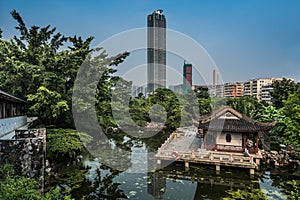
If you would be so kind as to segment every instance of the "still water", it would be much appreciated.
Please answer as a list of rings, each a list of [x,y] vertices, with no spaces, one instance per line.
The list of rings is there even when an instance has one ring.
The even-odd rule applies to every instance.
[[[72,197],[78,199],[115,199],[209,199],[221,199],[229,195],[226,191],[241,189],[260,189],[268,199],[287,199],[281,185],[291,179],[299,179],[299,174],[295,174],[294,169],[287,169],[263,168],[256,172],[255,177],[250,177],[248,170],[222,167],[220,173],[216,174],[215,166],[203,165],[190,165],[189,170],[185,170],[184,164],[175,162],[166,167],[155,171],[142,173],[129,173],[126,171],[118,171],[106,166],[91,156],[86,156],[83,161],[75,165],[71,165],[60,170],[57,177],[51,181],[51,185],[59,187],[63,190],[67,190],[71,191]],[[147,148],[145,144],[139,147],[135,147],[135,150],[139,150],[143,151]]]
[[[250,177],[247,170],[236,169],[232,168],[222,168],[220,174],[216,174],[213,166],[205,166],[191,165],[189,170],[186,171],[183,164],[179,163],[173,163],[169,166],[156,172],[142,173],[133,173],[121,172],[112,177],[111,183],[110,181],[108,185],[102,187],[110,187],[110,184],[118,184],[116,192],[107,195],[113,198],[144,199],[221,199],[227,196],[226,190],[227,191],[231,189],[260,188],[265,194],[268,199],[287,199],[283,192],[278,186],[274,185],[271,176],[274,178],[278,178],[275,171],[273,175],[271,171],[261,171],[256,174],[255,177]],[[89,168],[85,179],[94,184],[96,179],[99,179],[99,170],[104,184],[106,182],[105,177],[112,176],[112,173],[108,170],[101,169],[101,164],[96,160],[85,160],[84,165]],[[94,197],[101,198],[101,193],[99,196],[95,195]],[[122,193],[126,196],[121,197],[120,193]]]

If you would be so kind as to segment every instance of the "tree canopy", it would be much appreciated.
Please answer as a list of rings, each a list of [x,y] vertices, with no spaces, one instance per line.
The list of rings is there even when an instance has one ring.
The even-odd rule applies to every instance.
[[[289,94],[290,94],[294,93],[297,89],[298,85],[293,81],[290,79],[282,78],[284,79],[280,81],[276,81],[272,84],[273,90],[271,91],[272,101],[272,105],[276,107],[277,108],[282,108],[284,105],[283,101],[286,100],[287,100]]]
[[[57,31],[49,25],[43,27],[35,26],[27,27],[23,19],[17,11],[13,10],[11,14],[18,24],[16,27],[20,34],[7,41],[0,38],[0,88],[5,91],[13,95],[28,101],[28,115],[35,115],[39,116],[42,124],[47,125],[53,125],[61,127],[73,127],[73,123],[71,109],[73,86],[79,69],[89,54],[93,52],[90,46],[93,37],[89,37],[85,40],[77,36],[66,36]],[[110,77],[116,70],[107,67],[121,63],[128,54],[121,54],[109,58],[105,54],[105,59],[101,62],[96,63],[101,66],[100,68],[105,72],[98,85],[101,89],[98,93],[97,97],[99,102],[110,97],[106,92],[112,85],[115,80]]]

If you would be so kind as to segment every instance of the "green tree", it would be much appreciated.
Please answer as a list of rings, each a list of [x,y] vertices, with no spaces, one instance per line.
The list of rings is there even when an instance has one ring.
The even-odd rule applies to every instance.
[[[70,160],[70,158],[74,158],[85,151],[85,147],[84,145],[88,143],[92,140],[92,137],[88,134],[71,129],[48,129],[47,132],[47,158],[54,162],[58,163]]]
[[[258,120],[262,122],[273,122],[275,121],[279,123],[283,123],[285,117],[281,109],[276,109],[273,105],[269,105],[267,106],[262,106],[259,112],[256,117],[257,117]]]
[[[59,126],[69,127],[73,126],[71,109],[71,102],[73,85],[79,68],[87,55],[91,52],[90,45],[93,37],[90,37],[83,41],[81,37],[68,37],[56,32],[56,28],[50,28],[50,25],[44,27],[32,26],[28,29],[18,11],[13,10],[11,14],[18,24],[16,28],[20,32],[20,36],[14,36],[9,42],[0,38],[0,88],[3,90],[23,99],[35,97],[33,102],[31,99],[28,106],[33,108],[29,110],[29,116],[37,113],[39,106],[35,103],[44,101],[43,96],[38,95],[42,88],[46,88],[51,93],[59,96],[60,102],[52,101],[53,105],[48,103],[49,107],[55,108],[54,114],[50,108],[43,118],[43,122],[47,125],[53,123]],[[68,49],[64,50],[60,49],[68,43],[69,41],[71,45]]]
[[[286,125],[286,127],[284,133],[284,141],[288,144],[295,145],[293,146],[299,147],[300,145],[300,89],[297,89],[299,90],[295,93],[288,96],[287,100],[283,100],[284,105],[283,110],[283,114],[285,115],[285,119],[284,121]]]
[[[263,137],[263,139],[259,141],[270,141],[270,146],[263,142],[265,148],[268,149],[272,149],[277,150],[281,147],[279,145],[283,143],[284,131],[286,126],[284,120],[285,122],[285,116],[282,110],[283,109],[277,109],[272,105],[265,106],[263,105],[259,111],[256,116],[256,120],[260,121],[261,122],[276,122],[276,124],[272,130],[271,130],[267,133],[261,133],[259,137]]]
[[[69,106],[65,100],[62,100],[62,95],[55,91],[50,91],[50,90],[43,86],[42,86],[38,88],[37,93],[27,95],[27,98],[28,102],[32,102],[33,105],[28,109],[34,112],[32,112],[32,113],[40,117],[40,119],[44,122],[42,123],[47,125],[56,124],[56,121],[51,121],[53,120],[57,120],[60,115],[64,112],[68,110],[69,110]]]
[[[283,80],[281,81],[276,81],[272,84],[273,90],[271,91],[272,101],[272,105],[276,107],[274,108],[282,108],[284,105],[283,101],[286,100],[287,100],[288,96],[296,91],[298,86],[295,82],[289,79],[283,78]]]
[[[225,200],[236,199],[243,200],[241,199],[248,200],[267,200],[267,199],[263,192],[259,189],[255,189],[247,188],[248,189],[239,190],[241,189],[234,190],[230,190],[226,192],[229,194],[229,197],[223,198]]]
[[[71,197],[67,195],[63,196],[59,196],[59,191],[57,190],[52,190],[46,193],[44,197],[41,192],[38,191],[38,185],[36,180],[32,178],[29,178],[16,175],[14,173],[12,166],[6,164],[6,165],[1,166],[0,171],[1,180],[0,181],[0,199],[7,200],[21,200],[25,199],[32,200],[57,200],[62,199],[67,200],[71,200]]]
[[[208,114],[212,111],[211,102],[212,102],[210,96],[208,92],[208,88],[199,87],[194,90],[194,93],[198,101],[199,107],[199,113],[200,115],[204,115]]]
[[[167,114],[165,125],[168,129],[173,130],[180,126],[181,118],[181,112],[183,108],[180,104],[179,100],[171,90],[167,89],[160,88],[154,91],[156,93],[148,97],[150,106],[157,104],[163,106]]]
[[[284,190],[287,195],[288,198],[286,199],[291,200],[299,200],[300,196],[300,184],[299,180],[291,180],[286,183],[286,187],[285,190]]]
[[[81,70],[77,79],[76,86],[73,91],[75,95],[73,95],[73,111],[75,114],[86,113],[94,113],[96,110],[97,117],[100,124],[104,131],[112,127],[116,127],[117,125],[112,115],[112,107],[117,110],[119,106],[117,101],[113,106],[112,104],[112,97],[125,98],[128,94],[128,89],[131,88],[131,82],[126,81],[119,77],[114,75],[117,70],[113,67],[124,61],[129,54],[127,52],[110,57],[106,54],[106,51],[101,48],[97,48],[88,55],[83,64],[84,67]],[[87,120],[84,121],[86,122],[82,122],[82,126],[88,128],[91,126]],[[98,55],[92,57],[92,54]],[[125,87],[125,91],[123,90]]]
[[[242,96],[244,97],[234,98],[230,98],[226,99],[226,101],[227,105],[232,107],[234,109],[247,116],[255,119],[259,118],[259,112],[261,109],[263,105],[257,100],[257,98],[249,96]]]
[[[146,126],[149,119],[149,103],[146,98],[142,95],[140,95],[137,97],[131,98],[130,103],[130,115],[133,120],[137,125],[142,126]]]

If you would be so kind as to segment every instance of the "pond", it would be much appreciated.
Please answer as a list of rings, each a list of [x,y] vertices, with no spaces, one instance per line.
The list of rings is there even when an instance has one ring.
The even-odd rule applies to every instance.
[[[83,160],[75,165],[70,165],[59,170],[57,178],[51,180],[50,185],[58,187],[62,189],[61,191],[70,191],[74,199],[82,199],[83,196],[86,199],[221,199],[228,196],[228,190],[258,189],[265,194],[268,199],[287,199],[282,188],[282,184],[292,179],[299,179],[299,175],[292,169],[261,168],[254,176],[250,177],[248,170],[242,169],[221,167],[220,173],[216,173],[215,166],[191,164],[189,170],[185,170],[184,163],[174,162],[164,168],[149,172],[133,173],[126,171],[115,170],[100,162],[97,158],[87,155]],[[139,142],[138,147],[131,147],[134,152],[139,151],[144,152],[147,148],[147,144]]]

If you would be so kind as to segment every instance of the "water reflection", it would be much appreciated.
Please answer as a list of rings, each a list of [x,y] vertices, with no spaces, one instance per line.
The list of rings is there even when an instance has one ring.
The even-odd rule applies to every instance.
[[[207,166],[200,166],[192,165],[190,171],[185,171],[183,166],[179,164],[174,163],[174,164],[162,170],[155,172],[156,180],[158,181],[157,186],[162,185],[164,179],[166,183],[164,187],[166,188],[164,194],[159,196],[154,196],[157,198],[166,199],[172,196],[178,199],[219,199],[226,196],[226,191],[232,189],[256,188],[260,188],[258,182],[245,177],[246,172],[241,171],[240,173],[237,173],[231,169],[227,169],[225,168],[221,171],[220,175],[216,175],[213,167]],[[155,194],[162,194],[157,191],[161,191],[162,188],[158,188]]]
[[[283,189],[280,189],[280,187],[278,184],[277,186],[273,184],[274,182],[275,181],[271,179],[271,173],[270,171],[266,171],[263,175],[259,182],[261,187],[262,192],[263,192],[268,199],[272,199],[276,200],[287,199],[287,196],[283,194]]]
[[[246,171],[237,172],[230,169],[224,168],[220,175],[215,174],[213,167],[205,166],[191,166],[190,171],[185,171],[183,165],[176,163],[172,165],[156,172],[142,173],[132,173],[122,172],[113,177],[111,173],[108,177],[112,178],[113,180],[110,179],[110,184],[117,184],[118,188],[117,192],[125,194],[127,198],[134,199],[219,199],[225,196],[227,190],[233,189],[256,188],[260,188],[258,179],[252,180],[244,176],[248,176]],[[91,167],[88,174],[89,177],[106,177],[108,172],[103,170],[98,170],[98,174],[94,172],[97,171],[97,167],[101,166],[96,160],[88,163]],[[96,178],[89,178],[90,182]],[[103,187],[107,187],[104,184]]]
[[[190,165],[190,169],[186,171],[183,163],[173,163],[165,168],[147,173],[145,169],[140,171],[144,173],[130,173],[127,171],[117,171],[107,166],[97,159],[86,156],[83,162],[76,165],[71,165],[59,171],[58,175],[50,182],[51,186],[58,186],[66,190],[71,190],[72,197],[76,199],[221,199],[226,196],[228,190],[247,189],[261,189],[268,198],[273,199],[285,199],[282,189],[282,183],[290,179],[300,179],[295,175],[294,171],[288,171],[283,176],[283,172],[269,169],[261,169],[261,172],[256,173],[254,178],[249,177],[248,170],[222,167],[220,173],[216,175],[215,166],[203,165]],[[151,147],[152,150],[159,146],[159,137],[155,136],[146,142],[139,140],[134,140],[124,137],[115,145],[126,145],[130,144],[130,152],[129,157],[136,157],[140,155],[139,163],[121,162],[126,168],[139,168],[147,166],[152,161],[148,158],[144,156]],[[167,137],[166,133],[163,137]]]
[[[283,193],[279,183],[286,181],[288,176],[279,175],[274,172],[266,171],[259,174],[253,179],[250,178],[247,170],[222,167],[219,175],[216,174],[214,166],[206,166],[191,165],[189,171],[185,171],[183,163],[174,163],[167,167],[154,172],[142,173],[132,173],[116,171],[100,163],[98,159],[87,158],[83,163],[73,166],[71,165],[60,171],[57,177],[52,181],[51,185],[60,187],[66,190],[70,189],[73,198],[78,199],[113,199],[221,199],[227,195],[226,191],[230,190],[245,189],[261,189],[268,199],[284,199],[287,197]]]

